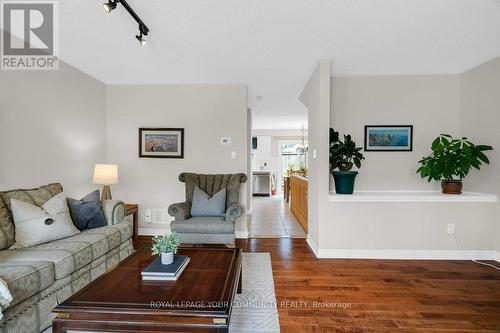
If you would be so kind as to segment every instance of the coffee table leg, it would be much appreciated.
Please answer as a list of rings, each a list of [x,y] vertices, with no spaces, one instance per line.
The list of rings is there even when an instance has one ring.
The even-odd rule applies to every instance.
[[[237,292],[238,294],[242,294],[242,271],[241,269],[240,273],[238,285]]]

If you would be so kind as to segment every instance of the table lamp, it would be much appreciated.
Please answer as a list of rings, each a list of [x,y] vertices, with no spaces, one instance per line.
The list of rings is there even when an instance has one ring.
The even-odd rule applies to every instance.
[[[96,164],[94,169],[93,182],[95,184],[99,184],[104,185],[102,192],[101,200],[111,200],[112,198],[111,194],[110,185],[118,183],[118,174],[117,165],[109,164]]]

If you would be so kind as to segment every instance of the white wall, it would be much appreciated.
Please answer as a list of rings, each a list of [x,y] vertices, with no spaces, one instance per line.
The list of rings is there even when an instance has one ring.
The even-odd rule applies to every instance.
[[[272,136],[281,139],[292,139],[301,138],[302,134],[302,133],[301,129],[287,129],[289,130],[283,129],[253,129],[252,131],[252,135],[255,136]],[[305,129],[304,134],[307,141],[307,129]]]
[[[344,250],[359,251],[369,257],[380,251],[404,252],[427,251],[424,256],[446,258],[446,256],[455,257],[459,256],[454,236],[447,234],[447,223],[454,223],[456,227],[456,235],[466,251],[485,251],[493,249],[494,241],[493,229],[496,222],[492,217],[495,204],[487,203],[455,203],[433,202],[426,203],[418,202],[411,203],[399,202],[331,202],[328,210],[322,218],[320,243],[323,254],[329,256],[336,256]]]
[[[259,170],[270,171],[275,172],[278,168],[275,163],[276,157],[273,153],[273,140],[271,136],[267,135],[258,135],[257,138],[257,149],[252,150],[252,170]]]
[[[322,217],[328,204],[327,198],[329,190],[328,180],[329,176],[328,157],[329,159],[329,139],[328,126],[330,122],[330,80],[331,64],[329,60],[321,60],[315,67],[304,88],[299,99],[308,108],[308,139],[309,147],[308,166],[309,170],[308,185],[308,242],[313,250],[317,251],[320,244]]]
[[[98,187],[92,183],[93,164],[105,162],[105,122],[106,89],[105,85],[71,66],[61,62],[57,71],[0,71],[0,154],[1,158],[0,181],[0,191],[15,188],[30,188],[53,182],[61,182],[66,193],[71,196],[79,197]]]
[[[140,207],[140,227],[154,233],[153,228],[163,228],[167,226],[144,222],[144,213],[146,208],[167,208],[170,204],[185,201],[184,184],[177,179],[180,172],[223,173],[247,172],[248,141],[247,134],[247,89],[245,85],[112,85],[108,87],[107,110],[107,154],[109,163],[115,163],[119,165],[120,183],[112,187],[114,196],[128,202],[137,202]],[[139,127],[176,127],[185,128],[185,159],[138,158],[138,131]],[[246,216],[237,223],[237,236],[246,235]],[[232,146],[220,146],[220,137],[232,137]],[[246,184],[241,189],[241,202],[246,203]],[[231,150],[236,152],[236,160],[231,160]]]
[[[482,167],[481,171],[473,170],[467,182],[467,187],[473,191],[494,193],[500,196],[500,95],[499,91],[500,85],[500,56],[498,58],[476,67],[466,72],[461,75],[461,99],[460,130],[461,134],[469,138],[475,143],[488,144],[494,146],[494,151],[488,153],[491,165]],[[500,252],[500,204],[496,204],[496,214],[490,217],[494,222],[496,238],[496,251]]]
[[[356,190],[436,190],[441,186],[437,183],[427,184],[416,172],[419,160],[430,153],[430,146],[435,137],[442,133],[457,135],[459,130],[459,96],[460,88],[458,75],[421,75],[417,76],[374,76],[336,77],[332,78],[332,109],[331,126],[342,134],[351,134],[358,145],[363,146],[365,125],[414,125],[413,152],[363,152],[365,158],[356,181]]]

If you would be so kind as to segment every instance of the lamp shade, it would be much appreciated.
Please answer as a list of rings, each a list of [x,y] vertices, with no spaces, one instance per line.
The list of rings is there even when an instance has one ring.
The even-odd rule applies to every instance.
[[[96,164],[95,166],[93,178],[93,183],[95,184],[110,185],[118,183],[118,174],[117,165],[109,164]]]

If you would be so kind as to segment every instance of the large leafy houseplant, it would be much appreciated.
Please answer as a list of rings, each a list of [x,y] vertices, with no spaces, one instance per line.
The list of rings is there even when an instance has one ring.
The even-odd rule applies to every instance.
[[[420,166],[417,171],[422,178],[427,178],[428,182],[434,181],[441,181],[442,189],[443,193],[450,194],[460,194],[462,187],[462,181],[473,168],[479,170],[482,164],[489,164],[489,159],[483,152],[493,150],[493,147],[488,145],[475,145],[465,137],[456,139],[447,134],[442,134],[434,140],[431,146],[432,153],[428,156],[423,158],[419,161]]]
[[[178,247],[180,244],[180,240],[178,235],[174,232],[161,236],[157,236],[153,237],[152,248],[152,255],[160,255],[161,257],[162,264],[169,264],[173,262],[173,257],[176,252]]]
[[[359,146],[358,148],[350,135],[344,135],[342,141],[338,132],[331,128],[330,129],[330,142],[329,153],[330,171],[334,177],[336,193],[341,194],[352,194],[354,189],[354,184],[355,178],[358,173],[357,171],[351,171],[355,165],[358,169],[361,167],[361,162],[364,158],[362,153],[360,152],[363,148]]]
[[[364,158],[360,151],[364,148],[360,147],[356,147],[356,143],[352,139],[351,135],[344,135],[344,141],[341,140],[339,132],[335,131],[334,129],[330,128],[330,171],[333,171],[338,168],[341,171],[350,171],[354,165],[359,169],[361,166],[361,162]]]

